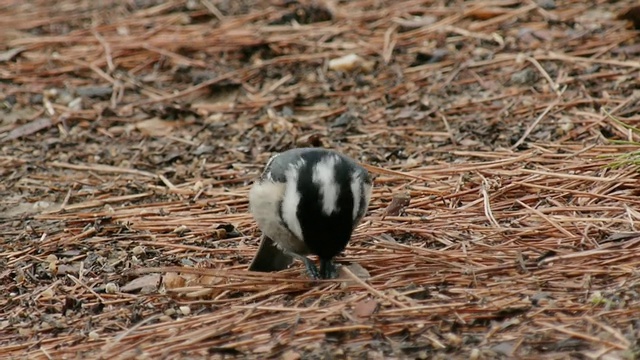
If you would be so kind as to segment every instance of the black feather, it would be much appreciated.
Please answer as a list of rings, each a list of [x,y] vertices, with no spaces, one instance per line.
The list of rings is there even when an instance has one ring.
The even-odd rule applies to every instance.
[[[351,175],[356,168],[342,157],[334,166],[335,181],[339,186],[339,195],[337,201],[337,210],[329,216],[322,211],[322,200],[320,190],[317,184],[313,182],[313,166],[329,154],[321,152],[306,153],[306,165],[300,169],[297,185],[298,192],[303,195],[300,200],[297,211],[297,216],[300,222],[303,234],[303,239],[313,254],[317,255],[322,259],[331,259],[343,250],[350,239],[353,228],[352,210],[354,206],[354,197],[350,187]]]

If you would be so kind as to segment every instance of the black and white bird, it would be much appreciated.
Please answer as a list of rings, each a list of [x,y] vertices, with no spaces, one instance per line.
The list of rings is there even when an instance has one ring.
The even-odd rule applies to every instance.
[[[265,272],[286,269],[296,258],[303,261],[311,278],[332,278],[337,275],[332,259],[345,249],[354,229],[362,219],[368,207],[372,189],[372,181],[368,172],[354,160],[335,151],[318,148],[299,148],[286,151],[271,157],[259,179],[253,185],[249,194],[249,209],[263,234],[260,246],[248,270]],[[311,254],[318,255],[320,262],[320,272],[307,256]]]

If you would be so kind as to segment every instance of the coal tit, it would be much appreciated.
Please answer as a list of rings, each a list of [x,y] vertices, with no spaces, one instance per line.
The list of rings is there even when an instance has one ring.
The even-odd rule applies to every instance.
[[[371,196],[372,182],[369,172],[352,159],[335,151],[318,148],[297,148],[280,153],[270,159],[260,177],[253,185],[249,194],[249,209],[263,234],[261,244],[249,268],[253,271],[275,271],[287,268],[295,258],[303,261],[310,276],[315,279],[321,278],[325,279],[337,276],[332,259],[338,254],[343,251],[350,239],[354,229],[361,220],[367,210]],[[320,260],[320,272],[316,267],[306,255],[317,255]]]

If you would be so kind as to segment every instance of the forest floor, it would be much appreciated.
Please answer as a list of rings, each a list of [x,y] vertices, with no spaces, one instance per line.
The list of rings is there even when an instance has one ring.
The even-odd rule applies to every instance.
[[[245,0],[5,1],[0,4],[0,357],[40,359],[106,358],[111,359],[209,358],[366,359],[636,359],[640,354],[640,130],[640,33],[640,9],[635,1],[530,0],[274,1]],[[303,146],[319,146],[340,150],[368,166],[375,179],[371,206],[344,253],[339,256],[340,279],[311,281],[300,263],[276,274],[247,271],[261,234],[247,210],[247,191],[272,153]]]

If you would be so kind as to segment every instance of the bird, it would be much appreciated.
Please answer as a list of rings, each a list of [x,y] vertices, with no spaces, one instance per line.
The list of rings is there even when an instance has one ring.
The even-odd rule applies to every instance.
[[[351,238],[353,231],[363,218],[368,208],[372,191],[372,179],[368,171],[352,158],[334,150],[322,148],[294,148],[274,155],[269,159],[258,179],[253,184],[249,192],[249,210],[262,233],[260,245],[249,267],[249,271],[268,272],[286,269],[297,259],[303,262],[310,277],[314,279],[330,279],[338,276],[333,258],[343,251]],[[309,254],[318,256],[320,264],[320,271],[308,257]]]

